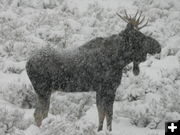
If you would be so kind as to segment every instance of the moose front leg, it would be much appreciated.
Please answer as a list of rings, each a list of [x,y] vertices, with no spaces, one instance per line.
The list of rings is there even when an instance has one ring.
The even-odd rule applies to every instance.
[[[103,127],[104,117],[105,119],[105,113],[102,107],[97,105],[98,112],[99,122],[98,131],[101,131]]]
[[[105,118],[105,112],[103,102],[103,100],[99,93],[97,93],[96,96],[96,102],[98,113],[99,124],[98,127],[98,131],[101,131],[103,127],[103,123]]]
[[[107,124],[107,130],[112,131],[112,126],[113,112],[113,104],[110,105],[109,103],[109,105],[106,109],[105,113]]]

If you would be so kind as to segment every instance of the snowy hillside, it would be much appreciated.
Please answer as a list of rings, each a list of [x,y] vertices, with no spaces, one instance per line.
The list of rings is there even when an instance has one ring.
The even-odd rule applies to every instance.
[[[164,135],[164,122],[168,120],[175,120],[180,119],[180,0],[0,0],[0,135]],[[123,13],[125,8],[129,14],[134,15],[137,10],[141,10],[146,18],[149,18],[149,25],[140,31],[146,35],[149,35],[159,41],[162,47],[162,51],[160,55],[152,56],[148,56],[145,62],[140,64],[141,71],[139,76],[132,75],[132,64],[129,65],[124,72],[121,84],[117,90],[116,95],[116,100],[114,106],[114,114],[112,132],[108,132],[105,126],[103,131],[97,133],[98,120],[95,102],[95,93],[67,93],[57,92],[52,95],[49,116],[43,122],[40,128],[35,125],[33,115],[36,102],[36,96],[25,69],[25,65],[27,60],[35,50],[48,45],[58,49],[75,47],[79,46],[96,37],[104,37],[119,33],[124,29],[126,25],[116,14],[116,12]]]

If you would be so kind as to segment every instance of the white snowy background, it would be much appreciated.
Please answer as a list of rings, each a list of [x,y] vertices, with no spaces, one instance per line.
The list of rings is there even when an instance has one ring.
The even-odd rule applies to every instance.
[[[180,119],[180,0],[0,0],[0,135],[164,135],[164,122],[170,120],[175,120]],[[122,14],[125,8],[128,13],[133,15],[138,9],[143,11],[143,15],[149,18],[149,25],[145,28],[141,30],[144,34],[149,35],[159,41],[162,47],[162,53],[158,56],[148,56],[146,61],[140,65],[141,72],[139,76],[135,77],[131,72],[132,64],[128,65],[124,71],[122,82],[117,90],[116,99],[114,106],[113,131],[108,133],[105,126],[103,131],[97,132],[98,117],[95,102],[95,93],[67,93],[57,92],[52,95],[49,116],[43,122],[39,129],[35,124],[33,114],[36,102],[36,95],[26,73],[25,66],[27,60],[33,51],[47,45],[57,48],[77,47],[94,38],[99,36],[103,37],[118,33],[125,28],[126,24],[116,16],[116,12]]]

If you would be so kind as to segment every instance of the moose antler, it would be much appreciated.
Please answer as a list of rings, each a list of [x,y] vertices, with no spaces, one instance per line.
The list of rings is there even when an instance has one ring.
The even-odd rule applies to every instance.
[[[125,16],[122,16],[118,13],[116,13],[121,19],[127,23],[129,23],[133,25],[135,29],[136,28],[138,30],[142,29],[143,27],[147,26],[148,22],[148,19],[147,22],[145,24],[139,27],[139,25],[143,23],[145,19],[145,15],[141,20],[142,11],[141,10],[138,18],[136,18],[139,12],[138,9],[134,17],[131,17],[129,14],[129,17],[126,11],[127,10],[124,10]]]

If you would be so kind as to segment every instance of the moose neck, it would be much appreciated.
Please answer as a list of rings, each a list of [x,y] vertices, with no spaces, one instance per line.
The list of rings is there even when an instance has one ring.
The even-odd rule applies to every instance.
[[[119,68],[123,68],[127,65],[132,62],[132,53],[133,52],[129,51],[128,44],[124,38],[121,33],[119,34],[110,36],[110,37],[105,38],[104,46],[103,51],[108,58],[110,63],[109,64],[118,66]]]

